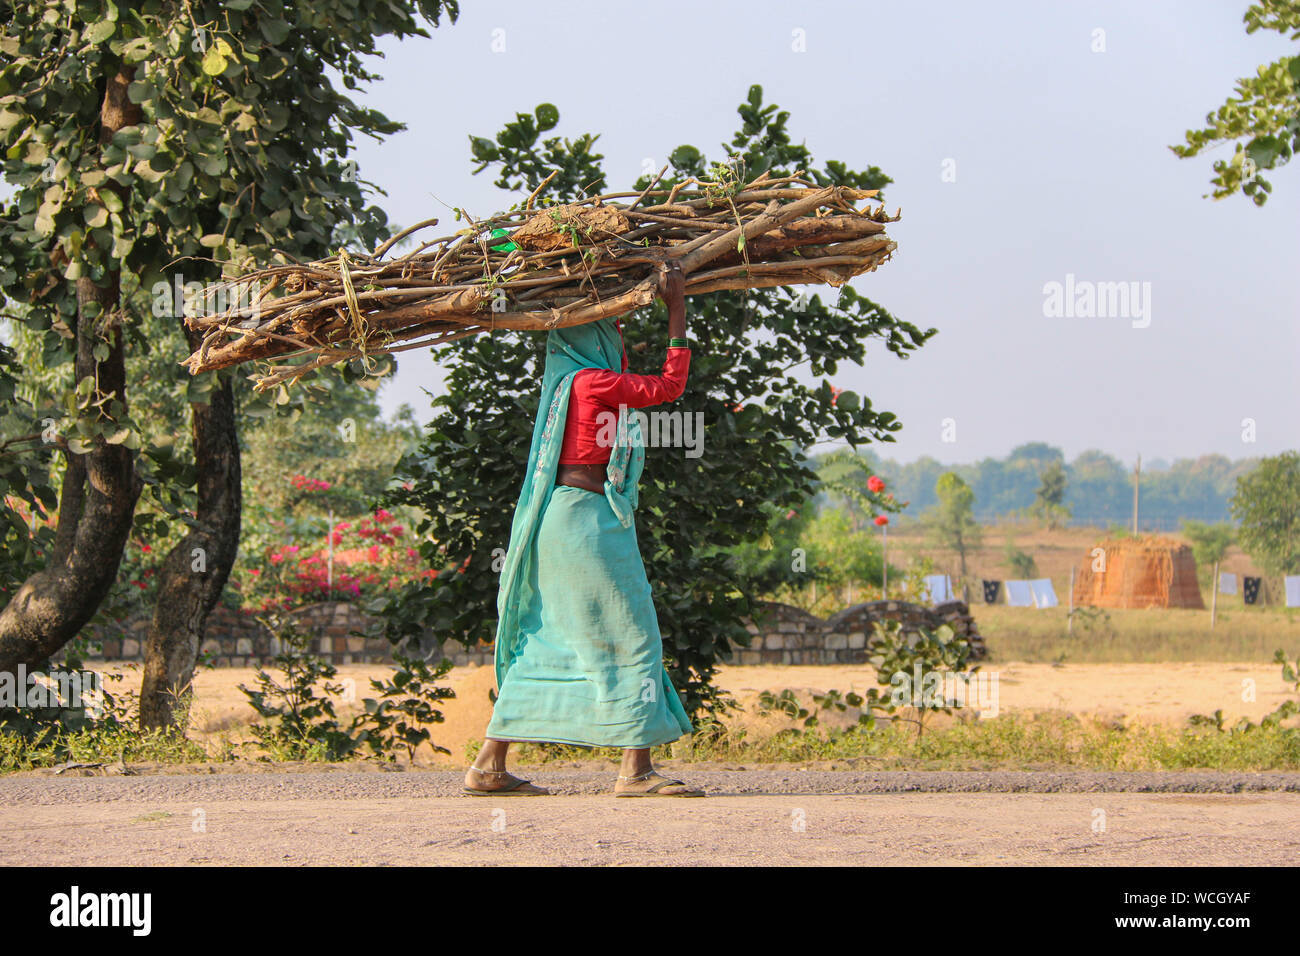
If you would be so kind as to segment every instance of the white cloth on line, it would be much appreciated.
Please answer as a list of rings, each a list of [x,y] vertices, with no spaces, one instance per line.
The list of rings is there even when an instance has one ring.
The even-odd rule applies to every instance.
[[[1284,577],[1285,597],[1285,602],[1287,607],[1300,607],[1300,575],[1293,575]]]
[[[951,578],[947,575],[929,575],[924,578],[925,583],[926,595],[931,604],[937,604],[953,600],[953,592]]]
[[[1007,580],[1004,584],[1006,595],[1006,602],[1008,606],[1025,607],[1031,607],[1035,604],[1034,597],[1030,582],[1026,580]]]
[[[1034,579],[1029,582],[1035,607],[1041,608],[1058,606],[1059,602],[1055,593],[1050,579]]]
[[[1222,572],[1219,577],[1219,593],[1224,594],[1236,595],[1238,593],[1237,584],[1237,576],[1232,573]]]

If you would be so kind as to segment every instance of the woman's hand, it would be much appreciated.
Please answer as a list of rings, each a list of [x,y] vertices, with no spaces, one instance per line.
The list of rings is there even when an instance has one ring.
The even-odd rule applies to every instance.
[[[657,286],[658,295],[665,303],[671,306],[676,301],[684,301],[685,279],[679,262],[674,260],[660,264]]]
[[[657,286],[659,295],[668,307],[669,325],[669,338],[685,338],[686,332],[685,299],[685,278],[678,261],[672,260],[660,264]]]

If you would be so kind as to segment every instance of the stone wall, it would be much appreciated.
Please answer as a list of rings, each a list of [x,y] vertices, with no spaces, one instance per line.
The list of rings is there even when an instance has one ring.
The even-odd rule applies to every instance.
[[[747,626],[752,636],[750,648],[736,648],[734,664],[837,664],[866,662],[866,641],[876,621],[899,620],[905,632],[922,627],[933,630],[945,623],[972,641],[977,659],[987,652],[966,603],[954,600],[932,608],[896,601],[877,601],[852,606],[824,620],[792,606],[768,602]],[[391,650],[388,640],[358,636],[354,632],[363,629],[367,620],[353,603],[339,602],[308,605],[295,613],[300,625],[314,633],[313,649],[334,664],[391,662]],[[210,617],[200,654],[222,667],[256,666],[267,663],[279,652],[279,642],[250,616],[219,606]],[[141,660],[149,618],[138,618],[119,626],[100,629],[104,660]],[[456,665],[493,663],[493,646],[481,644],[468,649],[457,640],[447,640],[443,651]]]
[[[986,645],[966,604],[960,601],[947,602],[932,608],[899,601],[875,601],[852,606],[824,620],[792,606],[770,602],[748,627],[752,637],[750,648],[737,648],[735,662],[741,664],[817,664],[862,663],[866,661],[866,644],[876,622],[898,620],[905,634],[921,628],[933,630],[944,624],[951,626],[956,634],[970,640],[975,658],[980,659],[987,655]]]

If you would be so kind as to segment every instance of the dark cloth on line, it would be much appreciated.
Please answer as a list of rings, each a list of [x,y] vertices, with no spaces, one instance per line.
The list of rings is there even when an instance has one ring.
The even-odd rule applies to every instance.
[[[1248,605],[1253,605],[1257,603],[1262,582],[1262,577],[1243,576],[1244,603]]]

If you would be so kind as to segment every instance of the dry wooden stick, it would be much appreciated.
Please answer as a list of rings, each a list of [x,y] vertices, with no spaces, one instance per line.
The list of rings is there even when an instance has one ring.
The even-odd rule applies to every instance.
[[[881,265],[895,246],[883,232],[894,219],[881,208],[857,209],[876,192],[810,184],[799,174],[774,178],[766,174],[742,186],[690,180],[659,188],[665,167],[642,191],[612,193],[533,211],[531,207],[554,174],[542,181],[522,206],[480,221],[466,215],[467,229],[424,242],[408,256],[383,258],[399,241],[438,223],[434,218],[400,231],[369,254],[346,251],[314,263],[283,263],[234,278],[215,289],[256,290],[251,304],[238,296],[230,309],[188,317],[187,325],[202,334],[200,347],[183,363],[194,372],[258,361],[315,355],[303,365],[278,365],[258,383],[267,388],[340,361],[434,345],[492,329],[544,330],[594,321],[647,305],[655,298],[655,272],[662,261],[677,260],[687,277],[687,293],[827,282],[838,285]]]

